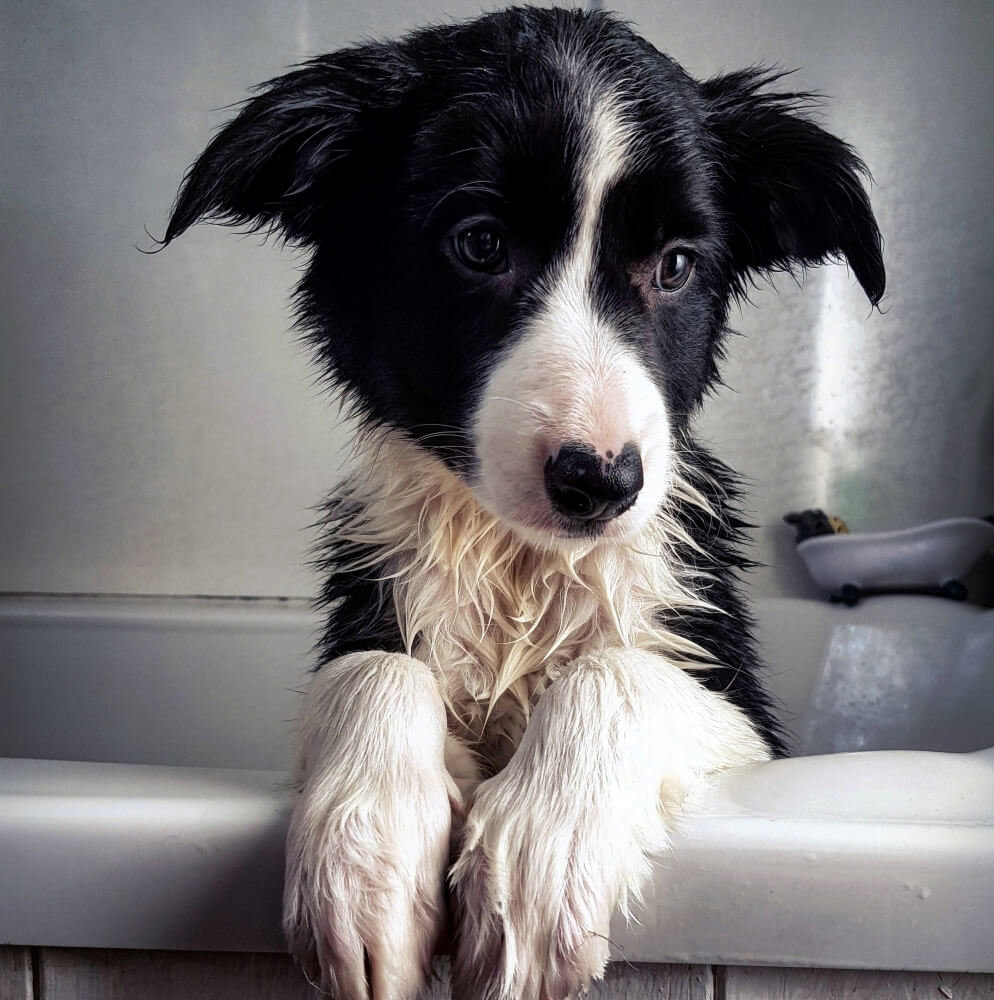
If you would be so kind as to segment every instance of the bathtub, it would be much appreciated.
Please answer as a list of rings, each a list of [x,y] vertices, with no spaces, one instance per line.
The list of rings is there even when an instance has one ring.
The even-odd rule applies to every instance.
[[[930,597],[873,597],[855,608],[791,599],[759,601],[756,611],[772,689],[784,707],[798,757],[727,772],[691,802],[671,853],[661,859],[637,924],[613,926],[614,955],[631,961],[994,972],[994,612]],[[265,952],[284,949],[279,925],[283,844],[289,807],[286,779],[316,621],[301,602],[5,597],[0,611],[0,942],[41,946]]]

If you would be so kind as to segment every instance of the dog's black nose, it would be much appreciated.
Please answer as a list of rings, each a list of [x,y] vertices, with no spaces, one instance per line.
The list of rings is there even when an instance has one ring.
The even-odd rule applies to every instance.
[[[620,453],[607,459],[601,457],[593,447],[582,443],[567,443],[561,447],[557,456],[548,460],[545,466],[545,484],[547,493],[556,510],[569,518],[586,521],[607,521],[627,511],[635,502],[644,482],[641,458],[638,448],[633,444],[626,444]]]

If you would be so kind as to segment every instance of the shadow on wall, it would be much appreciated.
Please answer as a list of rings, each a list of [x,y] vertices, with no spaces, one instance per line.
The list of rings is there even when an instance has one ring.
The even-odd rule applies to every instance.
[[[989,456],[989,461],[981,463],[979,478],[980,495],[992,498],[992,509],[979,512],[982,516],[994,515],[994,396],[989,401],[985,416],[980,426],[978,443],[972,454]],[[964,582],[970,591],[971,600],[989,607],[994,607],[994,552],[989,552],[977,565]]]

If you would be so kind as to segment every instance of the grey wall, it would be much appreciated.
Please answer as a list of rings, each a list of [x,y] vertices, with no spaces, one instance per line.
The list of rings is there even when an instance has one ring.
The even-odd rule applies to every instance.
[[[287,295],[296,271],[292,256],[223,230],[200,226],[161,256],[142,257],[143,225],[160,234],[180,176],[226,115],[221,108],[294,61],[368,34],[389,34],[418,22],[477,11],[475,0],[424,3],[240,0],[149,2],[6,0],[0,14],[0,591],[84,591],[140,593],[310,594],[315,582],[304,566],[315,504],[336,476],[347,434],[314,386],[302,353],[288,332]],[[870,313],[843,265],[812,272],[800,289],[787,279],[759,289],[739,322],[724,390],[708,410],[701,431],[755,484],[751,496],[760,556],[773,565],[756,579],[759,591],[780,592],[796,585],[789,534],[778,518],[786,508],[820,504],[842,513],[854,528],[891,528],[942,515],[994,511],[994,356],[990,156],[992,145],[994,7],[986,2],[764,0],[746,5],[704,0],[693,5],[634,0],[618,6],[658,44],[699,75],[762,61],[801,68],[791,84],[833,95],[823,119],[859,148],[875,174],[874,201],[886,240],[890,285],[882,313]]]

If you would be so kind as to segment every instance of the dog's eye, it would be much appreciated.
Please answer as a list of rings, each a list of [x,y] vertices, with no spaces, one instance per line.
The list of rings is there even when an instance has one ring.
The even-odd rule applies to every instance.
[[[504,273],[508,268],[508,259],[504,240],[500,232],[492,225],[485,222],[480,222],[461,228],[452,237],[452,246],[456,257],[461,264],[470,270],[494,274]]]
[[[674,292],[683,287],[689,279],[693,270],[693,259],[686,251],[675,249],[665,253],[657,264],[653,279],[654,286],[664,292]]]

